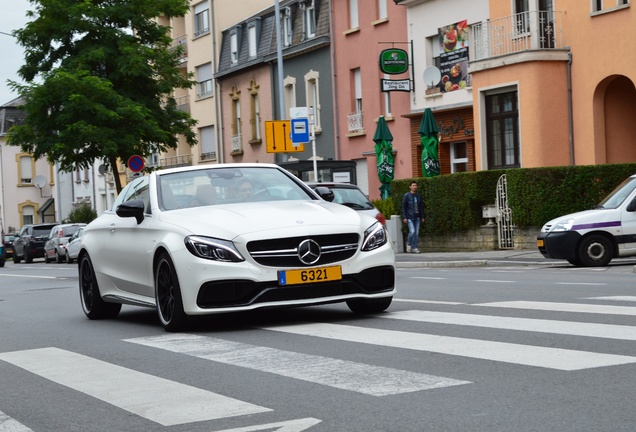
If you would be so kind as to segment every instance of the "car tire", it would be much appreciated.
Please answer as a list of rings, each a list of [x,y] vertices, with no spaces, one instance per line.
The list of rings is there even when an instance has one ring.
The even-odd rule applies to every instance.
[[[188,322],[187,316],[184,311],[178,278],[172,261],[167,253],[162,253],[159,258],[155,266],[155,296],[158,316],[164,329],[169,332],[177,332],[182,330],[187,326]]]
[[[68,250],[65,256],[65,261],[67,264],[71,264],[73,263],[73,259],[70,256],[68,252]]]
[[[15,264],[19,264],[21,262],[21,258],[14,250],[13,259],[13,260]]]
[[[33,262],[33,258],[29,255],[27,250],[25,250],[24,257],[24,259],[25,263],[29,264]]]
[[[573,259],[568,259],[567,261],[571,264],[577,267],[581,267],[583,265],[578,257]]]
[[[357,314],[373,314],[381,312],[387,309],[390,305],[392,301],[392,297],[385,297],[387,298],[373,299],[351,299],[346,301],[347,305],[351,311]]]
[[[50,260],[46,251],[45,252],[44,259],[46,264],[50,263]]]
[[[56,249],[55,256],[56,262],[59,264],[63,262],[63,258],[62,258],[57,250]]]
[[[117,316],[121,309],[122,305],[117,303],[107,303],[101,297],[93,266],[91,261],[88,255],[84,255],[81,259],[79,265],[79,285],[80,297],[82,308],[86,316],[90,319],[98,319],[113,318]]]
[[[600,267],[607,266],[613,257],[613,246],[611,242],[607,237],[600,235],[590,235],[590,236],[583,238],[579,244],[577,257],[583,266],[590,267]]]

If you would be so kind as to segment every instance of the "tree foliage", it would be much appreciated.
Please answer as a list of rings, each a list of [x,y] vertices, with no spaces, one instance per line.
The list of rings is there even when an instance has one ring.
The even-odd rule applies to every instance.
[[[72,209],[66,218],[61,222],[66,223],[84,223],[88,224],[97,218],[97,214],[95,210],[88,204],[82,204]]]
[[[165,26],[159,25],[155,18],[160,16],[171,17],[183,16],[188,10],[189,0],[29,0],[35,8],[27,14],[32,20],[24,28],[14,31],[17,40],[25,49],[25,63],[18,72],[27,84],[9,83],[24,101],[25,123],[9,130],[7,142],[33,154],[35,158],[46,157],[50,163],[58,162],[62,172],[89,167],[96,159],[103,158],[114,171],[118,190],[122,190],[117,173],[117,159],[127,161],[130,156],[137,154],[145,157],[177,147],[180,134],[190,146],[197,143],[192,127],[197,123],[189,114],[178,109],[173,93],[175,88],[189,88],[193,85],[192,74],[182,73],[178,67],[182,49],[171,47],[172,41]]]

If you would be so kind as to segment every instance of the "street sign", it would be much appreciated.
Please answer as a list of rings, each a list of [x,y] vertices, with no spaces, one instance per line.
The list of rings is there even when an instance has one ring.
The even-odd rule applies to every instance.
[[[307,118],[296,118],[291,120],[291,140],[293,144],[307,143],[310,139],[309,134],[309,122]]]
[[[304,151],[304,145],[294,145],[291,138],[291,122],[288,120],[276,120],[274,121],[266,121],[265,124],[266,149],[268,153],[276,153],[299,152]]]
[[[128,167],[131,171],[135,172],[139,172],[143,170],[145,164],[144,160],[141,156],[137,155],[132,155],[128,160]]]
[[[412,90],[411,85],[411,80],[409,79],[397,80],[393,80],[381,79],[381,91],[385,92],[398,91],[410,92]]]

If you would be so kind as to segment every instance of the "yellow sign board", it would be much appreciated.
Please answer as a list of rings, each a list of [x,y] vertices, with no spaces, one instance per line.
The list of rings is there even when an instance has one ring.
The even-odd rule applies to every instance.
[[[304,152],[304,144],[294,145],[291,139],[291,120],[277,120],[275,121],[265,121],[265,128],[266,148],[268,153]]]

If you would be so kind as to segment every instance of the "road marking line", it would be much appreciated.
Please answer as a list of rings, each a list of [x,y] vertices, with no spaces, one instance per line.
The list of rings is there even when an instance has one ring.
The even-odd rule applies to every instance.
[[[30,429],[4,413],[4,412],[0,411],[0,432],[34,432]]]
[[[385,396],[470,383],[449,378],[430,375],[330,358],[321,356],[305,354],[202,336],[183,334],[127,339],[125,341],[188,355],[217,362],[270,373],[282,376],[374,396]]]
[[[0,353],[0,359],[57,383],[81,392],[125,410],[165,426],[170,426],[208,420],[267,412],[271,409],[252,404],[197,388],[129,369],[79,354],[52,347],[22,351]]]
[[[453,337],[369,328],[323,323],[262,327],[263,329],[287,333],[381,346],[461,356],[471,358],[496,361],[570,371],[598,367],[636,363],[635,357],[562,349]]]
[[[475,282],[479,282],[494,283],[516,283],[517,281],[498,280],[497,280],[475,280]]]
[[[455,302],[441,301],[425,300],[411,299],[395,298],[394,297],[393,302],[408,302],[415,303],[436,304],[456,305],[460,305],[465,304],[467,303]]]
[[[624,306],[585,304],[562,303],[554,302],[511,301],[507,302],[502,302],[482,303],[472,304],[476,306],[505,308],[538,310],[550,311],[569,312],[586,313],[636,316],[636,307]]]
[[[588,297],[584,299],[599,300],[617,301],[636,302],[636,296],[606,296],[602,297]]]
[[[608,284],[604,283],[594,283],[574,282],[555,282],[555,284],[560,285],[578,285],[597,286],[605,286]]]
[[[222,430],[217,432],[246,432],[265,431],[265,430],[273,432],[299,432],[310,428],[322,422],[320,420],[313,418],[306,418],[304,419],[300,419],[266,424]]]
[[[567,335],[581,336],[636,341],[636,327],[632,326],[589,323],[509,317],[469,314],[437,312],[431,311],[410,310],[380,314],[376,316],[382,318],[446,324],[481,327]]]
[[[411,279],[422,279],[439,280],[445,280],[448,278],[436,277],[411,277]]]

